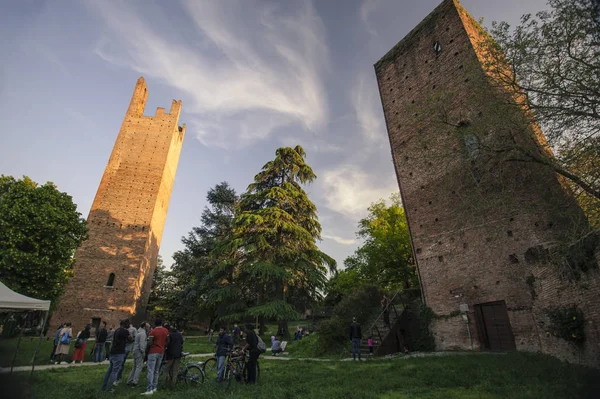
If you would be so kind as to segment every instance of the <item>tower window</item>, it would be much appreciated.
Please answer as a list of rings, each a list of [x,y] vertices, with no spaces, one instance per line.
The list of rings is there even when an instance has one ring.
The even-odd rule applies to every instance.
[[[106,284],[107,287],[113,287],[114,285],[115,274],[114,273],[110,273],[108,280]]]
[[[440,53],[441,51],[441,46],[439,42],[435,42],[433,45],[433,49],[436,54],[436,55]]]

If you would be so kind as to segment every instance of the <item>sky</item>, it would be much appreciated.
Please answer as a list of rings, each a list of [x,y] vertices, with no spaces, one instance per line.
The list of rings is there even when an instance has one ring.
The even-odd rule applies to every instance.
[[[241,194],[278,147],[301,145],[307,153],[307,162],[317,175],[316,181],[304,188],[317,206],[322,229],[321,250],[335,258],[339,265],[361,245],[355,234],[358,221],[366,215],[369,204],[398,191],[373,65],[439,4],[440,0],[279,0],[128,0],[0,0],[0,174],[31,177],[35,182],[54,182],[60,190],[71,195],[83,217],[87,217],[138,78],[144,75],[149,93],[145,115],[153,115],[157,107],[170,107],[172,98],[184,102],[179,124],[188,124],[160,250],[166,265],[170,266],[173,252],[182,249],[181,238],[199,224],[208,189],[225,180]],[[546,9],[546,0],[462,0],[462,4],[477,19],[483,17],[486,27],[494,20],[517,24],[521,15]]]

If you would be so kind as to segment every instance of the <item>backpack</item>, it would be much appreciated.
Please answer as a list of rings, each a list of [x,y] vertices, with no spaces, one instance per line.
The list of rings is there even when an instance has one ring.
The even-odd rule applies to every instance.
[[[262,339],[261,340],[260,336],[256,335],[257,337],[258,342],[257,344],[257,348],[260,353],[265,353],[266,351],[266,345]]]
[[[69,345],[71,340],[69,335],[68,331],[65,331],[60,338],[60,343],[62,344]]]

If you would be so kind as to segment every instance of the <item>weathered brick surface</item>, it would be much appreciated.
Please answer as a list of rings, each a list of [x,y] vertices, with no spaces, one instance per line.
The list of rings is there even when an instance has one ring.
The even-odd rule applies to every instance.
[[[483,69],[477,43],[482,37],[481,29],[456,0],[446,0],[375,65],[397,178],[408,221],[424,299],[436,314],[448,316],[437,320],[432,324],[439,349],[478,349],[480,345],[473,309],[476,304],[505,300],[517,350],[546,352],[570,360],[593,365],[600,364],[599,334],[600,316],[600,277],[597,272],[588,273],[578,282],[570,282],[560,274],[557,265],[524,255],[531,247],[550,248],[588,228],[584,216],[552,170],[539,164],[509,161],[511,154],[494,150],[516,145],[529,150],[547,153],[549,148],[538,126],[528,126],[524,113],[515,107],[500,114],[497,101],[505,96],[490,84]],[[564,342],[545,334],[546,319],[544,309],[573,304],[583,309],[588,323],[586,329],[588,340],[583,350],[575,350]],[[471,154],[461,126],[465,122],[479,127],[478,152]],[[463,317],[454,315],[463,303],[469,305],[469,326]],[[441,51],[434,51],[435,42],[440,43]]]
[[[77,330],[96,317],[117,327],[120,318],[140,318],[144,317],[170,199],[185,131],[178,123],[182,102],[173,100],[169,114],[162,108],[158,108],[154,116],[143,116],[148,93],[144,79],[140,78],[137,83],[127,112],[88,217],[89,239],[77,250],[73,277],[69,282],[52,319],[50,332],[57,323],[70,321]],[[111,272],[115,275],[113,287],[106,286]]]

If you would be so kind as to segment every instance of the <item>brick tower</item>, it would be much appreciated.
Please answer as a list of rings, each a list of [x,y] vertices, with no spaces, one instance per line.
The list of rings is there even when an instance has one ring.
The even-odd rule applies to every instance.
[[[375,65],[395,169],[407,218],[424,301],[437,316],[431,325],[438,349],[511,350],[540,351],[577,362],[600,365],[599,335],[600,313],[600,276],[593,270],[576,279],[565,277],[554,250],[569,237],[582,236],[588,227],[584,215],[551,168],[534,162],[517,162],[524,152],[535,154],[551,154],[542,132],[511,99],[511,94],[491,82],[480,43],[487,37],[482,29],[456,0],[445,0]],[[547,311],[564,306],[577,307],[584,312],[586,341],[580,349],[550,334]],[[598,252],[590,254],[592,263],[597,262]]]
[[[143,116],[148,93],[144,79],[139,77],[134,92],[88,217],[89,239],[77,250],[73,276],[69,281],[52,320],[51,331],[60,322],[72,321],[74,330],[79,329],[89,322],[96,327],[103,321],[116,326],[121,318],[144,317],[154,272],[185,131],[185,124],[181,128],[178,123],[182,102],[173,100],[169,113],[158,107],[155,116]]]

